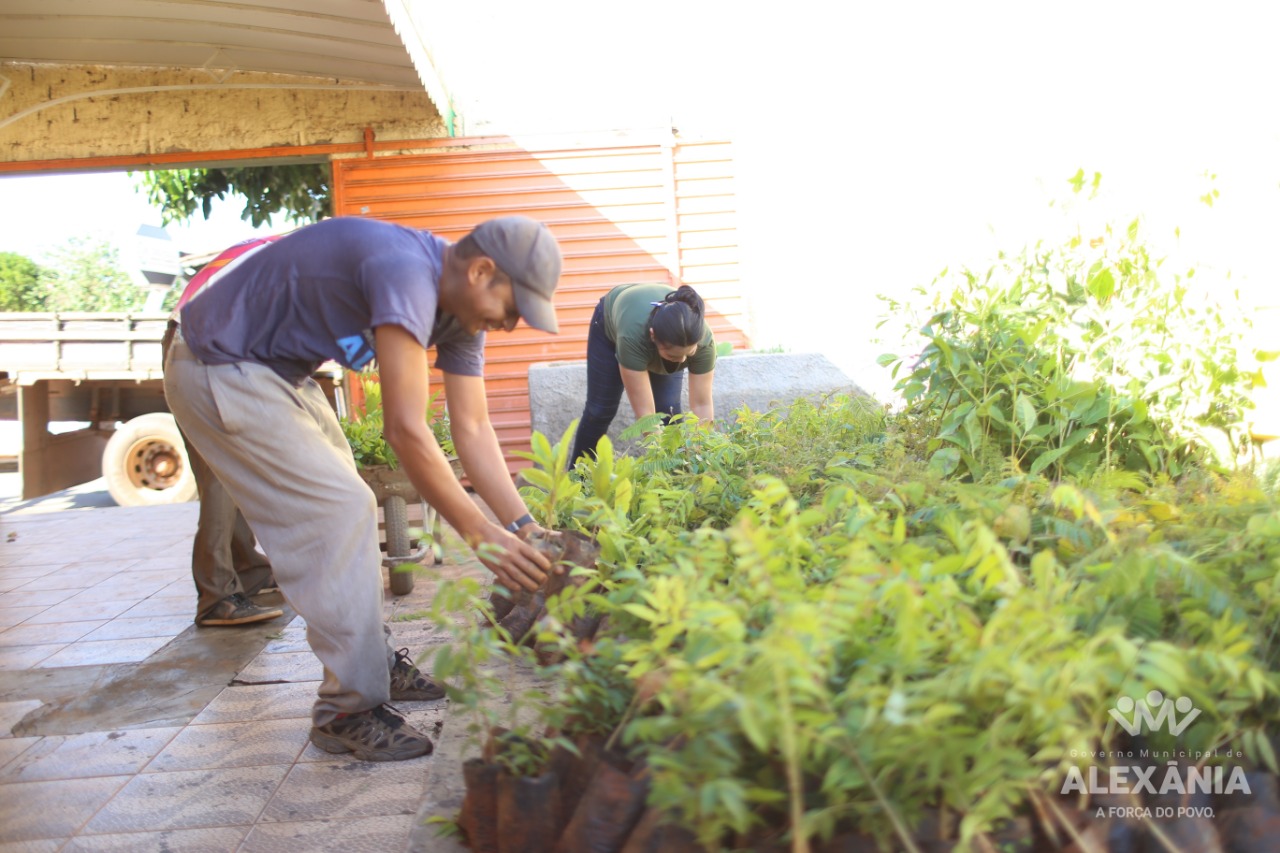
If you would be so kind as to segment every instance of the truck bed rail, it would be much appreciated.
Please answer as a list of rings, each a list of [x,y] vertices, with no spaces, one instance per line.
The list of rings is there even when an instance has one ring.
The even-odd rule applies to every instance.
[[[41,380],[128,380],[143,381],[162,378],[161,342],[169,316],[168,312],[138,313],[68,312],[64,313],[0,313],[0,371],[5,371],[15,385],[30,386]]]

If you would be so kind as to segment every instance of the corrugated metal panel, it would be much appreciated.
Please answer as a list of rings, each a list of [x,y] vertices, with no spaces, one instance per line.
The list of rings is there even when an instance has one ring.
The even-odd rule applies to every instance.
[[[458,240],[479,222],[498,215],[523,214],[547,223],[560,244],[565,260],[556,301],[561,333],[553,337],[521,325],[511,334],[490,334],[486,352],[486,381],[492,420],[513,471],[525,464],[511,453],[529,448],[530,424],[527,378],[529,366],[535,362],[584,359],[589,319],[598,299],[614,285],[640,281],[687,282],[697,287],[708,303],[708,314],[718,339],[744,346],[747,342],[744,302],[737,276],[737,254],[730,150],[726,144],[650,145],[532,151],[482,140],[480,145],[432,154],[339,161],[334,163],[336,210],[341,215],[366,216],[430,230],[450,240]]]
[[[708,303],[714,305],[719,316],[710,315],[717,340],[733,342],[738,349],[749,345],[747,310],[740,280],[732,147],[727,141],[678,144],[673,151],[675,222],[679,259],[678,275],[683,282],[695,287]]]

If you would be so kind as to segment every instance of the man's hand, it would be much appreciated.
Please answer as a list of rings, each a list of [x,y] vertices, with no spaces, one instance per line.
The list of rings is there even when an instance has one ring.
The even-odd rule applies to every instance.
[[[542,527],[537,522],[529,522],[518,529],[515,534],[520,539],[527,542],[531,539],[550,539],[561,535],[557,532],[548,530]]]
[[[484,565],[493,572],[500,583],[512,591],[522,587],[533,592],[546,580],[546,573],[552,569],[552,564],[548,557],[519,537],[507,531],[498,525],[490,523],[483,531],[482,538],[472,544],[477,556]],[[525,537],[536,525],[530,524],[520,530]],[[486,544],[497,548],[485,548]]]

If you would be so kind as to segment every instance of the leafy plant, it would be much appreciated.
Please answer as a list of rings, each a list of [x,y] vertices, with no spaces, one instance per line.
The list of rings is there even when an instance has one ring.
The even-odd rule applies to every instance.
[[[1153,256],[1136,219],[1123,228],[1108,225],[1093,239],[1077,234],[1061,246],[1038,243],[1015,254],[1003,254],[986,270],[944,274],[911,303],[886,298],[889,310],[906,316],[927,342],[918,356],[885,355],[880,363],[892,366],[898,390],[916,413],[932,422],[931,461],[942,473],[960,472],[977,478],[1000,472],[1004,466],[1059,477],[1117,468],[1178,476],[1194,461],[1231,465],[1248,444],[1244,421],[1255,376],[1240,341],[1249,321],[1232,293],[1199,285],[1194,267],[1183,274],[1166,272],[1163,259]],[[1083,187],[1082,172],[1073,183],[1077,192]]]
[[[559,528],[564,524],[563,510],[582,492],[579,483],[569,475],[567,466],[570,443],[576,431],[577,423],[576,418],[568,426],[560,441],[554,447],[542,433],[535,432],[531,438],[531,451],[516,451],[516,455],[534,462],[534,467],[524,469],[519,476],[532,487],[521,490],[526,504],[540,525],[549,528]]]
[[[555,645],[561,661],[548,671],[552,695],[521,706],[539,715],[533,730],[608,732],[610,744],[644,757],[652,782],[649,804],[694,833],[708,849],[755,848],[786,842],[794,852],[845,831],[871,832],[885,848],[920,850],[922,826],[964,850],[996,850],[995,833],[1029,817],[1060,838],[1079,831],[1059,805],[1064,778],[1134,744],[1108,713],[1121,697],[1145,696],[1154,689],[1195,703],[1196,723],[1180,733],[1147,733],[1145,747],[1276,771],[1271,736],[1280,714],[1280,522],[1276,478],[1210,464],[1197,429],[1234,429],[1227,413],[1246,384],[1225,314],[1191,314],[1186,294],[1158,307],[1140,246],[1133,245],[1067,290],[1043,287],[1047,273],[1023,270],[1018,290],[966,278],[947,317],[935,320],[928,358],[911,375],[918,405],[894,415],[867,399],[840,395],[765,413],[742,412],[718,429],[687,418],[643,433],[637,456],[619,456],[607,438],[570,472],[564,469],[569,434],[555,444],[535,435],[523,494],[545,525],[590,531],[602,548],[590,585],[553,601],[536,641]],[[1135,326],[1205,322],[1195,355],[1166,340],[1167,366],[1152,344],[1126,340],[1108,312],[1120,305]],[[1194,357],[1198,366],[1153,402],[1131,381]],[[603,627],[589,644],[572,643],[562,627],[586,608],[603,615]],[[978,391],[1009,402],[955,412]],[[952,434],[967,442],[953,465],[940,455]],[[1102,270],[1136,276],[1107,295]],[[1021,308],[1040,297],[1047,325]],[[1083,363],[1098,371],[1088,382],[1070,372]],[[502,649],[503,659],[529,661],[520,649]],[[1083,382],[1068,403],[1062,389]]]
[[[0,311],[43,311],[46,303],[46,296],[40,284],[41,269],[34,261],[22,255],[11,252],[0,252]]]
[[[399,464],[394,452],[384,437],[384,422],[380,382],[368,375],[362,373],[359,377],[365,401],[362,410],[340,420],[340,425],[351,448],[358,467],[385,465],[395,468]],[[437,405],[438,390],[429,397],[426,417],[438,444],[446,456],[454,456],[456,451],[451,438],[447,409]]]
[[[424,654],[422,662],[429,656],[433,675],[444,681],[451,704],[458,707],[465,719],[469,745],[479,753],[494,732],[501,732],[499,748],[493,757],[513,775],[539,775],[553,744],[541,737],[537,719],[526,712],[550,704],[545,690],[525,674],[533,670],[533,650],[505,631],[493,618],[475,620],[474,613],[493,614],[475,579],[464,578],[440,583],[429,610],[434,623],[451,631],[454,641]]]
[[[515,777],[537,777],[545,771],[552,747],[547,740],[535,737],[530,734],[519,734],[509,731],[499,733],[494,739],[494,761],[509,775]]]

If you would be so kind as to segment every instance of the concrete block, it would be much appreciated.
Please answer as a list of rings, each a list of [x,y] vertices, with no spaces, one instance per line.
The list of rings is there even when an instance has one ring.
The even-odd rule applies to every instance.
[[[764,411],[789,404],[800,398],[816,399],[837,392],[866,396],[866,392],[823,355],[816,353],[753,353],[747,352],[722,357],[717,361],[714,380],[714,395],[717,420],[730,420],[733,411],[745,405],[753,411]],[[534,364],[529,368],[529,391],[532,429],[546,435],[554,444],[573,420],[580,417],[586,400],[586,361],[559,361]],[[616,443],[621,432],[634,423],[634,416],[625,394],[609,433],[610,438]],[[682,395],[682,408],[688,410],[688,384],[686,379]]]

